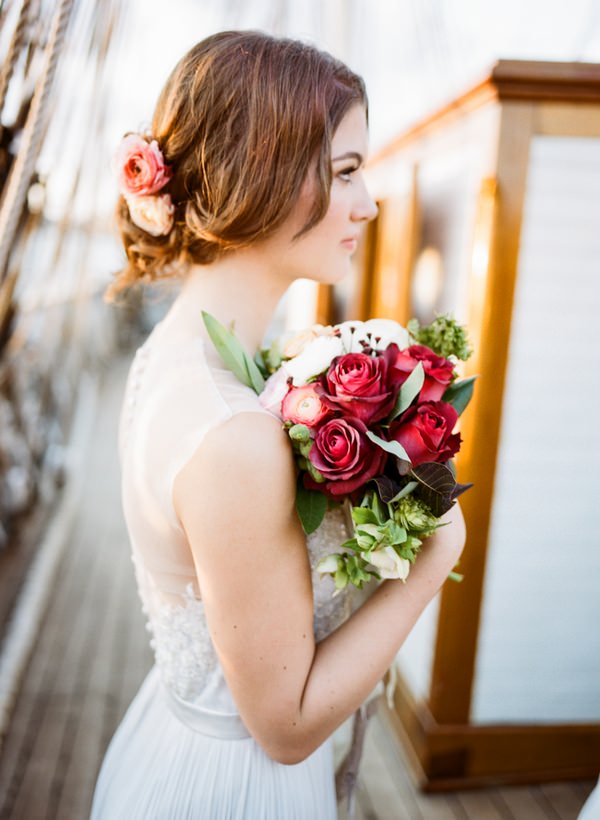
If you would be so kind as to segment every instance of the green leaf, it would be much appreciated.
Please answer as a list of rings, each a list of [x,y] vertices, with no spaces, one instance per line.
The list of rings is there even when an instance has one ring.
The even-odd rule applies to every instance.
[[[448,574],[448,579],[459,583],[464,579],[464,575],[461,574],[453,571]]]
[[[258,367],[252,358],[245,351],[233,333],[224,326],[208,312],[202,310],[202,316],[208,333],[214,345],[226,366],[231,370],[239,381],[255,390],[259,394],[264,389],[265,381]]]
[[[382,524],[388,519],[388,515],[386,507],[381,503],[379,496],[374,492],[371,503],[371,508],[377,519],[380,524]]]
[[[415,481],[410,481],[390,500],[390,504],[396,502],[408,495],[417,487],[419,482]]]
[[[363,507],[352,507],[352,519],[356,525],[373,524],[377,524],[378,522],[376,515],[371,509]]]
[[[325,495],[319,492],[307,489],[300,483],[298,482],[296,496],[296,507],[304,532],[309,534],[315,531],[321,523],[324,517],[327,507],[327,499]]]
[[[404,412],[410,405],[414,399],[419,393],[423,385],[425,377],[422,361],[418,363],[401,387],[394,407],[390,416],[390,421],[396,418]]]
[[[258,395],[264,390],[265,384],[265,379],[253,359],[242,349],[246,370],[250,380],[250,385]]]
[[[266,363],[264,357],[262,350],[257,350],[254,356],[254,360],[262,375],[266,379],[269,375],[269,371]]]
[[[452,405],[460,416],[468,404],[473,394],[474,383],[478,376],[473,376],[468,378],[456,381],[447,388],[442,397],[442,401],[446,402]]]
[[[403,460],[410,462],[410,458],[402,446],[396,441],[387,441],[378,436],[371,431],[367,431],[366,435],[372,442],[376,444],[385,451]]]

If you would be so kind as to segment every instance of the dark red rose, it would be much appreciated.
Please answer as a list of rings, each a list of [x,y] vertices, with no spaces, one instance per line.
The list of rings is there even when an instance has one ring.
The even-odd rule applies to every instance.
[[[425,380],[419,395],[419,401],[439,401],[452,380],[454,365],[450,360],[436,355],[430,348],[422,345],[412,345],[404,350],[398,352],[392,367],[392,375],[396,380],[396,384],[401,385],[414,369],[419,361],[424,365]]]
[[[342,410],[345,416],[352,416],[368,424],[383,419],[393,408],[396,392],[388,382],[388,368],[394,357],[392,350],[388,354],[384,351],[379,355],[373,356],[362,353],[350,353],[334,358],[325,376],[321,381],[323,401],[334,409]]]
[[[458,413],[452,405],[439,401],[429,401],[410,407],[399,420],[390,426],[388,438],[399,442],[408,454],[413,466],[429,461],[444,462],[451,458],[459,451],[461,442],[460,434],[451,434],[458,418]]]
[[[358,419],[350,417],[330,420],[321,426],[316,433],[313,445],[309,453],[310,461],[326,480],[326,484],[317,484],[309,476],[305,476],[305,485],[310,488],[321,490],[334,497],[348,494],[362,486],[369,480],[382,472],[386,457],[386,453],[367,438],[367,426]]]

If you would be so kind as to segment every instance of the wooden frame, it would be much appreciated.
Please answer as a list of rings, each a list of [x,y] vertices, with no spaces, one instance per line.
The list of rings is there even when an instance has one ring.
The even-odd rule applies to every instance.
[[[600,726],[596,724],[533,725],[521,724],[499,724],[469,725],[437,722],[426,702],[414,698],[402,675],[398,673],[394,698],[394,708],[383,707],[409,760],[413,777],[425,791],[435,792],[456,789],[487,787],[494,784],[521,784],[551,781],[596,778],[600,764]]]
[[[402,194],[380,201],[373,261],[371,293],[369,303],[369,308],[372,315],[383,318],[393,318],[405,325],[410,317],[411,303],[411,281],[418,238],[419,222],[417,192],[417,167],[413,165],[408,189]]]
[[[499,115],[493,173],[482,180],[476,212],[470,271],[468,327],[476,353],[466,364],[464,375],[480,375],[474,399],[460,421],[464,444],[456,460],[459,480],[474,482],[474,488],[460,499],[469,537],[459,568],[466,578],[461,585],[446,584],[441,592],[429,691],[426,701],[415,699],[401,676],[389,717],[408,750],[416,778],[426,790],[488,786],[493,783],[521,783],[595,777],[600,767],[600,725],[589,723],[472,725],[470,715],[479,626],[505,384],[531,139],[540,134],[563,136],[600,136],[600,65],[572,64],[545,64],[516,61],[499,61],[486,79],[461,97],[398,138],[374,158],[373,165],[401,152],[404,162],[419,162],[427,139],[484,104],[496,106]],[[406,317],[398,311],[393,318],[403,321]]]

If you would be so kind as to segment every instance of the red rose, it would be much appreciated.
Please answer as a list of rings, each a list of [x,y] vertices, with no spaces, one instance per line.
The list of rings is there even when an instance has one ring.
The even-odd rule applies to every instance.
[[[334,497],[348,494],[365,484],[369,480],[382,472],[387,454],[367,438],[367,426],[359,420],[351,417],[331,420],[323,424],[317,432],[309,456],[311,462],[326,479],[325,484],[318,484],[309,476],[305,475],[305,484],[308,488],[321,490]]]
[[[451,434],[458,418],[458,413],[452,405],[439,401],[429,401],[411,407],[401,416],[400,420],[390,426],[388,438],[399,442],[406,451],[413,466],[429,461],[444,462],[451,458],[459,451],[461,440],[460,434]]]
[[[420,360],[423,365],[425,376],[424,383],[419,395],[419,401],[439,401],[452,380],[454,368],[454,364],[448,359],[438,356],[428,347],[421,345],[413,345],[403,350],[398,352],[392,366],[392,371],[397,380],[397,384],[402,384],[414,369]]]
[[[334,358],[325,376],[321,381],[323,401],[335,409],[342,410],[345,416],[352,416],[367,424],[383,419],[391,410],[395,401],[395,393],[392,386],[388,384],[388,368],[394,354],[384,352],[380,355],[373,356],[362,353],[350,353]]]

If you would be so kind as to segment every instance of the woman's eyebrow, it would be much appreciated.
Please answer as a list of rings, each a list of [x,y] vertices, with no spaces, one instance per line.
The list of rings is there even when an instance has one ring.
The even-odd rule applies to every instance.
[[[360,153],[354,151],[350,151],[332,159],[332,162],[336,162],[336,161],[348,159],[356,159],[362,165],[364,158]]]

